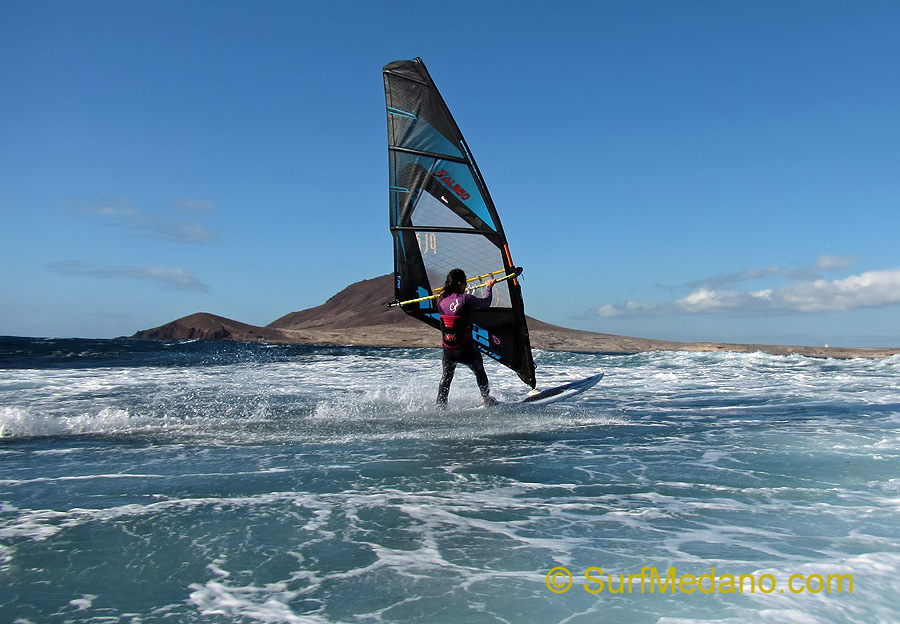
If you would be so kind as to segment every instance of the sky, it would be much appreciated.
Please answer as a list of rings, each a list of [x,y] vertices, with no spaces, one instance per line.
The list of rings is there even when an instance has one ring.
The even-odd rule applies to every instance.
[[[579,329],[659,339],[844,346],[900,346],[900,36],[900,3],[889,1],[668,1],[387,3],[382,1],[0,1],[0,335],[86,337],[124,336],[201,310],[262,326],[290,312],[318,305],[350,283],[391,272],[393,265],[388,219],[386,124],[381,66],[396,59],[423,58],[464,134],[497,205],[515,262],[520,265],[527,313],[544,321]]]

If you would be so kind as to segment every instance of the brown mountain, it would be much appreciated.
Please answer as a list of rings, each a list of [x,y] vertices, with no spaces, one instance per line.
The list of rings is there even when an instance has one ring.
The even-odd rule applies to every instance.
[[[440,336],[437,331],[408,316],[398,308],[385,305],[394,296],[392,274],[354,283],[330,298],[322,305],[288,314],[263,327],[254,326],[207,313],[196,313],[155,328],[138,331],[133,338],[160,340],[205,339],[250,342],[419,347],[440,347]],[[660,350],[753,352],[758,351],[779,355],[798,354],[816,357],[882,357],[900,353],[900,349],[866,349],[715,343],[688,343],[638,338],[570,329],[546,323],[529,317],[528,324],[533,346],[538,349],[616,353],[631,353]]]
[[[243,323],[219,316],[203,312],[192,314],[155,328],[137,331],[132,337],[140,339],[159,340],[180,340],[191,339],[214,340],[229,340],[243,342],[288,342],[283,335],[276,331]]]
[[[271,323],[266,327],[289,330],[319,328],[342,329],[372,326],[401,326],[428,329],[397,307],[387,307],[386,303],[394,299],[393,276],[389,274],[375,278],[361,281],[349,286],[328,299],[324,304],[304,310],[290,313]]]

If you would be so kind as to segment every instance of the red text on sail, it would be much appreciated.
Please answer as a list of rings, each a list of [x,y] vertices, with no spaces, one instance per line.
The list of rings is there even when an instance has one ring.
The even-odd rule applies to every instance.
[[[445,185],[462,199],[467,200],[472,196],[451,178],[450,174],[445,170],[441,170],[433,174],[433,175],[444,183]]]

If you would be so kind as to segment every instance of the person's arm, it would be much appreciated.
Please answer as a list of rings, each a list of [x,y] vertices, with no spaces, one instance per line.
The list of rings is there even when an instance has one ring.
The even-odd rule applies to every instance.
[[[471,303],[472,307],[478,309],[490,307],[492,300],[492,288],[496,281],[495,279],[490,279],[486,281],[485,293],[483,297],[471,296]]]

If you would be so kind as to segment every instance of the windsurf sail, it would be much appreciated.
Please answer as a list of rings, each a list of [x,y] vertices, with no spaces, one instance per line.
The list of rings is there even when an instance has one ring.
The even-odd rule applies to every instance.
[[[511,276],[495,285],[491,307],[473,313],[473,340],[482,352],[516,372],[522,381],[534,388],[535,372],[517,268],[513,263],[506,238],[494,204],[465,140],[421,59],[390,62],[383,69],[387,111],[390,169],[390,228],[393,236],[395,272],[395,295],[406,313],[436,328],[441,327],[433,293],[440,290],[449,271],[459,267],[469,276]]]

